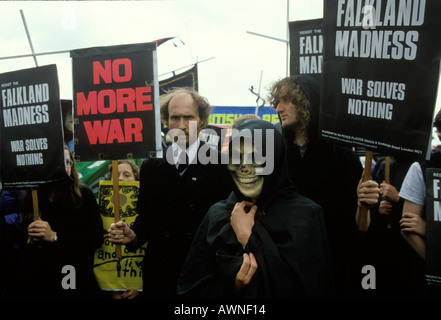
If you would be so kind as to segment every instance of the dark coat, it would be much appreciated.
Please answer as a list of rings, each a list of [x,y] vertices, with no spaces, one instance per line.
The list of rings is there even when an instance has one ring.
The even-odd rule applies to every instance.
[[[421,293],[422,285],[416,280],[420,280],[415,275],[415,270],[424,270],[424,266],[420,259],[401,235],[400,221],[402,217],[404,201],[401,197],[398,203],[392,203],[392,211],[389,215],[379,214],[379,204],[384,199],[380,197],[378,204],[370,208],[370,225],[363,240],[364,264],[369,264],[375,266],[376,276],[376,290],[366,290],[365,295],[380,298],[385,298],[394,297],[398,299],[414,297],[417,293]],[[390,161],[390,183],[399,191],[408,170],[414,160],[412,159],[397,159],[391,156]],[[378,159],[372,173],[372,180],[376,181],[379,185],[385,181],[385,157]]]
[[[45,198],[39,196],[39,206],[41,219],[49,223],[52,230],[57,232],[58,241],[54,243],[44,242],[40,244],[28,245],[27,251],[31,268],[29,296],[38,299],[81,298],[96,298],[99,293],[99,289],[93,273],[93,258],[95,250],[100,247],[103,240],[103,226],[96,199],[91,189],[85,186],[81,186],[82,202],[78,208],[67,206],[61,201],[50,202]],[[75,281],[75,289],[65,290],[62,286],[62,279]],[[62,272],[64,266],[70,266],[75,268],[74,274],[72,270]]]
[[[332,239],[347,239],[348,233],[353,236],[357,229],[355,222],[355,215],[357,207],[357,186],[362,175],[363,167],[357,155],[350,146],[337,143],[319,138],[320,88],[318,82],[309,75],[294,75],[293,79],[301,88],[310,102],[309,110],[310,112],[308,137],[309,141],[302,157],[301,149],[295,142],[294,133],[290,130],[282,129],[279,122],[276,126],[283,134],[287,143],[288,151],[289,174],[295,186],[299,188],[300,193],[318,203],[324,210],[328,233]]]
[[[238,241],[230,223],[230,217],[234,206],[238,201],[247,200],[236,187],[227,200],[222,201],[211,207],[200,227],[180,277],[178,288],[178,294],[188,297],[203,298],[218,298],[233,297],[235,277],[243,261],[243,252],[252,252],[257,260],[258,268],[251,281],[250,285],[242,290],[239,296],[249,298],[323,297],[329,294],[330,286],[330,265],[327,241],[322,209],[314,202],[300,195],[289,179],[285,144],[281,135],[275,131],[274,148],[274,170],[270,175],[266,175],[261,195],[255,203],[263,214],[256,214],[255,221],[251,236],[245,250]],[[254,133],[254,129],[274,129],[273,125],[261,120],[249,120],[237,127],[238,130],[249,129]],[[263,151],[266,146],[264,141]]]
[[[18,265],[14,254],[13,245],[8,233],[7,226],[4,216],[0,211],[0,254],[2,258],[2,262],[0,264],[0,300],[8,296],[9,292],[14,285],[14,281],[18,281],[14,278],[20,275],[17,271]]]
[[[310,102],[310,117],[308,137],[309,141],[306,150],[302,150],[295,142],[294,131],[282,129],[280,123],[275,126],[284,134],[288,149],[289,176],[302,195],[309,198],[320,205],[324,209],[325,220],[329,241],[335,276],[335,284],[339,294],[352,294],[347,290],[357,290],[359,286],[359,278],[361,267],[358,259],[360,250],[358,242],[358,230],[355,220],[355,216],[357,208],[357,187],[363,171],[362,165],[356,153],[348,146],[319,138],[320,88],[318,82],[313,78],[307,75],[297,75],[292,77],[300,86]]]
[[[290,170],[290,176],[295,185],[299,188],[301,194],[311,199],[317,203],[323,208],[329,236],[332,243],[336,247],[341,247],[341,243],[347,243],[348,237],[356,237],[357,232],[357,227],[355,221],[355,215],[357,208],[357,185],[362,175],[363,169],[361,164],[356,154],[348,147],[336,144],[326,141],[317,140],[310,143],[307,148],[303,157],[301,156],[299,147],[291,143],[288,149],[288,155]]]
[[[143,260],[143,292],[145,296],[163,298],[176,296],[176,285],[178,276],[194,236],[199,225],[211,205],[222,199],[226,198],[231,189],[226,180],[226,174],[224,165],[218,164],[208,164],[204,165],[198,162],[190,165],[181,177],[177,171],[175,165],[168,163],[165,157],[161,159],[148,159],[143,162],[140,173],[140,191],[137,208],[138,216],[132,227],[137,236],[136,247],[148,242],[146,254]],[[221,157],[219,152],[216,157]],[[201,143],[200,148],[205,144]]]

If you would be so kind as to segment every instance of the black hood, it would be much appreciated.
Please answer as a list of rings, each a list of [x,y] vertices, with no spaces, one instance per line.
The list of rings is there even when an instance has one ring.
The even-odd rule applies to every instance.
[[[313,111],[318,111],[318,110],[320,103],[320,86],[317,80],[311,76],[305,75],[293,75],[295,76],[291,76],[291,77],[301,88],[307,97],[310,102],[310,106]]]
[[[231,213],[237,201],[248,200],[235,188],[227,199],[212,205],[201,223],[181,273],[178,285],[178,294],[194,298],[286,299],[312,297],[317,298],[326,296],[329,292],[330,267],[325,226],[322,208],[311,200],[300,195],[289,179],[285,142],[281,134],[272,123],[260,120],[248,120],[239,125],[233,132],[232,140],[247,136],[254,141],[260,128],[263,140],[262,146],[264,158],[268,149],[266,138],[271,129],[274,134],[274,141],[267,141],[274,144],[274,167],[272,173],[264,176],[264,184],[262,193],[256,204],[259,210],[255,217],[251,235],[245,248],[238,242],[236,234],[231,224]],[[250,283],[238,294],[234,293],[234,280],[242,265],[244,252],[248,253],[252,252],[256,259],[258,268]],[[239,134],[249,128],[249,133]],[[230,143],[230,153],[232,148],[234,141]]]
[[[256,134],[256,130],[261,131],[262,141],[262,146],[257,146],[262,148],[262,155],[268,159],[273,159],[274,166],[272,171],[269,175],[264,175],[264,183],[261,195],[260,196],[256,203],[258,207],[263,209],[278,195],[291,192],[296,189],[290,180],[288,171],[287,150],[285,141],[282,135],[273,124],[263,120],[256,120],[248,120],[240,124],[233,132],[229,145],[229,152],[231,152],[232,143],[233,139],[240,137],[245,136],[243,130],[248,129],[251,134],[249,137],[255,145]],[[230,174],[229,177],[233,186],[233,190],[239,200],[248,200],[237,188]],[[266,154],[269,150],[267,143],[273,144],[274,148],[273,147],[274,152],[273,156]],[[275,139],[267,141],[267,137],[270,131],[268,130],[272,130],[274,138]],[[268,165],[268,162],[263,165]]]

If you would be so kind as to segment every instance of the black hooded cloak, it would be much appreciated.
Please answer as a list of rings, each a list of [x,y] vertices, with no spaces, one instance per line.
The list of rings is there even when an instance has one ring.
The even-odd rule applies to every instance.
[[[289,178],[285,143],[282,136],[271,123],[260,120],[248,120],[237,127],[238,132],[249,128],[254,143],[255,129],[262,129],[263,153],[266,157],[266,137],[268,128],[274,131],[274,169],[272,173],[264,176],[264,183],[261,195],[255,203],[264,214],[256,213],[255,222],[249,242],[244,249],[238,241],[230,223],[230,217],[235,203],[247,199],[238,191],[231,177],[231,182],[234,190],[227,199],[217,203],[211,207],[201,224],[196,235],[178,282],[178,295],[194,298],[226,298],[235,296],[234,289],[235,277],[243,261],[243,252],[252,252],[257,260],[258,268],[249,285],[239,293],[239,297],[256,298],[323,297],[328,295],[330,287],[329,276],[329,254],[322,208],[315,203],[299,194]]]

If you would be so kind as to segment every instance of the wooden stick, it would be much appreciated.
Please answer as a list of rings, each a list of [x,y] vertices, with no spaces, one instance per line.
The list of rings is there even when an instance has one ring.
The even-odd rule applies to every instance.
[[[388,184],[390,184],[390,156],[386,156],[385,159],[385,182]]]
[[[40,218],[38,202],[38,195],[37,190],[33,189],[32,190],[32,195],[33,209],[33,213],[34,221],[39,220]]]
[[[388,184],[390,184],[390,156],[386,156],[385,159],[385,182]],[[387,219],[388,223],[387,224],[387,228],[391,229],[391,215],[387,215]]]
[[[373,152],[371,151],[366,150],[365,155],[365,167],[363,172],[362,181],[364,182],[370,180],[371,174],[372,160],[373,156]],[[363,204],[362,205],[359,214],[359,223],[358,227],[360,231],[365,232],[366,232],[369,226],[368,225],[368,209],[367,205]]]
[[[112,160],[112,177],[113,181],[114,209],[114,219],[115,223],[119,221],[120,221],[120,213],[119,192],[119,185],[118,164],[118,160]],[[116,257],[120,260],[122,256],[121,251],[121,245],[116,243],[115,247]]]

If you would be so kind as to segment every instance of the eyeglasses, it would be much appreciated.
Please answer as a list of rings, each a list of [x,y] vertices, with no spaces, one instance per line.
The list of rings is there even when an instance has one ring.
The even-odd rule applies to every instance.
[[[66,166],[70,166],[71,168],[73,166],[74,162],[72,159],[66,159],[65,164],[66,162]]]

